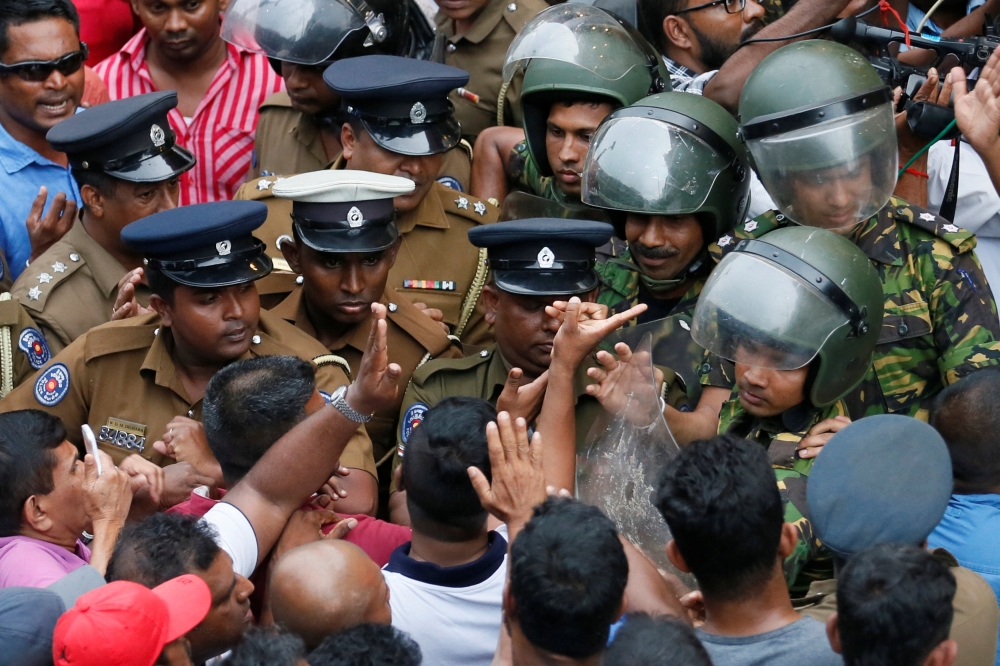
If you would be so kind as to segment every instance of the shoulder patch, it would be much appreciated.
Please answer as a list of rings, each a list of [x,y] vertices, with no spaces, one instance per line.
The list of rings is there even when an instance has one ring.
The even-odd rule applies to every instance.
[[[415,402],[406,411],[400,423],[400,437],[403,444],[407,443],[415,428],[419,426],[429,408],[424,402]]]
[[[21,334],[18,341],[18,347],[27,357],[32,368],[37,370],[50,360],[52,355],[42,334],[34,328],[29,327],[22,330]]]
[[[464,192],[460,182],[452,176],[445,175],[437,178],[437,182],[451,189],[455,190],[459,192]]]
[[[70,385],[70,374],[67,366],[61,363],[55,363],[39,376],[35,383],[34,392],[37,401],[42,405],[48,407],[54,406],[60,402],[68,392]]]
[[[950,244],[960,253],[968,252],[976,247],[976,239],[974,234],[924,208],[910,204],[903,200],[894,198],[889,205],[894,205],[893,212],[893,218],[898,223],[906,223],[928,232]]]

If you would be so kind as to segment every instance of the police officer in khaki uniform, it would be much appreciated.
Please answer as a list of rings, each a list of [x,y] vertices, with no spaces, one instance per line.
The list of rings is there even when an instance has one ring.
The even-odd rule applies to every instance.
[[[9,292],[11,284],[5,256],[0,249],[0,400],[52,357],[44,337],[38,329],[37,325],[23,307]]]
[[[451,332],[465,342],[485,342],[492,339],[478,298],[487,277],[485,254],[468,243],[467,230],[496,221],[499,212],[496,207],[435,182],[442,154],[458,143],[460,130],[446,93],[467,81],[467,73],[441,64],[391,56],[368,56],[337,61],[328,68],[324,76],[326,83],[339,94],[349,116],[342,133],[344,153],[333,165],[333,169],[361,170],[405,177],[416,183],[413,193],[395,197],[396,223],[402,241],[387,284],[389,293],[440,310]],[[269,210],[268,220],[258,234],[281,270],[289,269],[278,248],[278,239],[291,233],[291,202],[273,197],[271,187],[281,179],[264,178],[244,185],[236,197],[265,201]],[[270,279],[261,288],[262,296],[274,290]]]
[[[524,383],[536,381],[550,366],[552,345],[561,322],[545,313],[544,305],[575,296],[591,303],[595,300],[600,281],[594,268],[597,248],[608,242],[614,232],[611,225],[598,222],[555,219],[530,219],[504,222],[474,230],[468,235],[475,245],[488,248],[492,280],[484,291],[483,298],[496,333],[496,343],[464,359],[430,361],[415,371],[401,405],[400,426],[397,433],[397,465],[409,437],[428,409],[450,395],[484,398],[502,410],[515,408],[501,397],[514,369],[519,369]],[[595,382],[586,374],[597,362],[592,360],[580,364],[574,379],[577,448],[582,447],[595,420],[604,411],[597,399],[587,394],[586,386]],[[665,370],[661,395],[669,405],[679,407],[687,401],[682,385],[671,371]],[[519,416],[534,420],[531,414],[514,413]],[[403,503],[390,500],[394,509]]]
[[[199,420],[204,389],[216,370],[237,359],[277,354],[317,360],[328,352],[316,340],[270,313],[260,311],[254,281],[271,271],[271,263],[263,251],[263,244],[250,234],[266,217],[266,207],[256,202],[212,202],[164,211],[135,222],[122,230],[123,241],[144,257],[152,293],[150,304],[156,312],[102,325],[81,336],[42,368],[35,380],[16,389],[0,403],[0,411],[35,408],[62,418],[71,441],[82,444],[81,425],[90,424],[101,446],[117,463],[133,452],[162,465],[170,460],[155,451],[151,443],[162,438],[171,419],[181,414]],[[375,470],[370,441],[361,427],[341,458],[342,465],[358,471],[341,480],[350,488],[345,502],[375,504]],[[317,368],[317,388],[329,394],[349,381],[337,363]]]
[[[438,30],[447,40],[445,63],[467,71],[470,77],[467,87],[454,91],[451,95],[462,130],[462,135],[474,145],[478,134],[485,128],[499,124],[518,126],[522,123],[519,100],[520,82],[515,79],[508,87],[504,86],[503,68],[505,56],[513,40],[529,20],[549,5],[543,0],[469,0],[461,8],[453,9],[441,4],[436,19]],[[502,89],[505,93],[503,113],[504,123],[498,123],[498,101]]]
[[[462,358],[461,344],[446,335],[441,326],[405,300],[385,293],[386,282],[400,245],[392,198],[412,192],[415,184],[408,179],[360,171],[321,171],[293,176],[273,186],[274,196],[292,201],[293,240],[282,243],[282,252],[297,275],[293,289],[271,312],[318,339],[351,376],[358,372],[369,333],[371,304],[378,301],[386,306],[388,358],[402,369],[400,386],[405,386],[414,370],[431,358]],[[381,506],[386,506],[391,468],[387,463],[396,445],[395,434],[403,391],[389,408],[377,412],[365,426],[372,440],[383,494]]]
[[[126,225],[148,215],[175,207],[178,196],[178,177],[196,163],[191,153],[175,144],[176,137],[167,120],[167,113],[177,105],[176,91],[151,93],[103,104],[66,120],[49,131],[46,138],[54,148],[67,154],[73,175],[79,185],[83,202],[82,214],[66,235],[32,262],[19,277],[12,290],[36,321],[55,354],[90,329],[111,320],[120,282],[128,272],[141,267],[142,255],[124,244],[119,234]],[[150,292],[145,286],[132,284],[137,300],[145,306]]]

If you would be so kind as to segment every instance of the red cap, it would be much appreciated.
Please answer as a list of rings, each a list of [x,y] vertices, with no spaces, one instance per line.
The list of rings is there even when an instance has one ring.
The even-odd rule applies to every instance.
[[[211,607],[211,593],[206,583],[197,576],[188,574],[170,580],[152,590],[131,582],[117,581],[91,591],[79,597],[74,607],[62,615],[56,624],[53,640],[53,658],[57,666],[96,666],[110,664],[127,664],[137,666],[153,666],[165,646],[190,631],[204,619]]]

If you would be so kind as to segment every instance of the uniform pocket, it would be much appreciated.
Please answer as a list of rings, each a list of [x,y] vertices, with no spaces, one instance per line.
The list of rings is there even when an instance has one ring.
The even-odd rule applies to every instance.
[[[927,383],[938,383],[937,353],[933,336],[934,331],[928,304],[922,301],[898,306],[890,306],[885,313],[873,361],[886,408],[890,412],[900,412],[909,411],[926,396]]]

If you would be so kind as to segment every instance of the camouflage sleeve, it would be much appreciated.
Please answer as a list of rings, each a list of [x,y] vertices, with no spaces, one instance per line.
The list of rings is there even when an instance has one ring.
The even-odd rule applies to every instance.
[[[980,263],[973,250],[956,254],[948,243],[935,237],[930,255],[924,255],[924,272],[933,279],[929,305],[938,355],[937,360],[939,373],[946,386],[977,369],[1000,364],[1000,328],[995,301]]]
[[[538,196],[546,196],[546,185],[549,179],[540,173],[537,165],[528,148],[526,141],[522,141],[512,149],[508,166],[508,175],[516,184]]]
[[[638,289],[638,275],[615,262],[608,261],[596,263],[595,269],[602,282],[596,299],[599,304],[608,306],[612,313],[627,309],[637,303]]]
[[[699,369],[699,373],[700,383],[704,386],[708,386],[726,388],[732,388],[736,385],[735,374],[735,367],[733,362],[706,351],[704,355],[703,361]]]
[[[783,568],[786,581],[793,596],[800,596],[807,591],[810,583],[814,581],[832,577],[832,558],[828,550],[824,548],[816,535],[809,517],[806,496],[807,477],[793,470],[782,468],[775,468],[775,474],[784,509],[784,522],[792,524],[798,532],[798,539],[794,550],[784,561]]]

